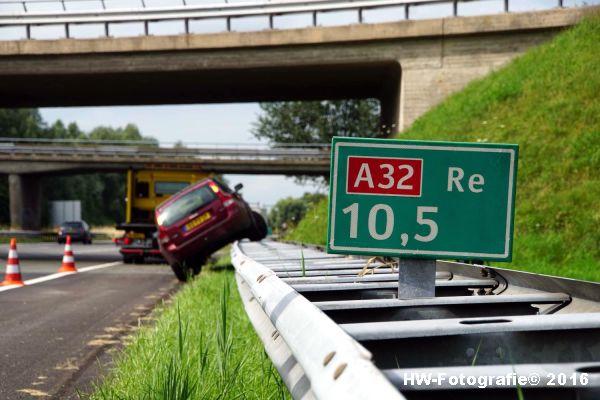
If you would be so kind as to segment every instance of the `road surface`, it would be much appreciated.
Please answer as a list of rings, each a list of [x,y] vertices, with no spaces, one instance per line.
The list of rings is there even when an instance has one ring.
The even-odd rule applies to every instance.
[[[97,359],[108,362],[107,350],[117,347],[139,324],[144,322],[152,308],[178,286],[173,274],[166,265],[123,265],[117,250],[112,243],[96,243],[92,245],[74,244],[73,249],[79,274],[55,275],[61,263],[64,246],[52,243],[17,244],[23,278],[29,284],[24,287],[8,290],[0,289],[0,399],[64,398],[79,398],[74,394],[77,389],[87,391],[98,372]],[[9,245],[0,245],[0,257],[6,260]]]

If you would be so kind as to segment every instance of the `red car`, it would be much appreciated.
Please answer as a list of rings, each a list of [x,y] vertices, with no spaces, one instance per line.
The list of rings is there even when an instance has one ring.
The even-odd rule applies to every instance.
[[[156,207],[155,213],[158,230],[158,240],[161,253],[170,265],[179,280],[185,281],[189,275],[199,273],[203,264],[211,254],[234,240],[245,238],[255,241],[263,239],[267,233],[267,226],[263,217],[248,206],[239,193],[243,185],[237,184],[234,191],[215,178],[208,178],[187,187]]]

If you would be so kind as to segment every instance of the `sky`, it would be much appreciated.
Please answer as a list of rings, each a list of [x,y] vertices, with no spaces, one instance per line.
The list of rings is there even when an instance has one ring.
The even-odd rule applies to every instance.
[[[116,127],[123,127],[130,122],[136,124],[144,136],[152,136],[167,146],[178,141],[186,143],[201,143],[209,146],[213,144],[243,144],[262,143],[251,134],[252,125],[261,111],[257,103],[239,104],[178,105],[150,106],[47,108],[39,109],[43,118],[49,125],[60,119],[66,124],[74,121],[83,131],[89,131],[100,125]],[[232,186],[239,182],[244,185],[243,196],[249,203],[257,203],[270,209],[278,200],[289,196],[298,197],[307,192],[323,191],[323,188],[311,184],[301,185],[296,184],[293,178],[277,175],[232,175],[224,175]]]

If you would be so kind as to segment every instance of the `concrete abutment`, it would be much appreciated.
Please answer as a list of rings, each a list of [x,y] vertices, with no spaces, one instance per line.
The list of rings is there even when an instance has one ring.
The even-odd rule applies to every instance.
[[[39,175],[27,174],[10,174],[8,182],[9,186],[11,229],[26,230],[39,230],[41,226],[41,184]]]

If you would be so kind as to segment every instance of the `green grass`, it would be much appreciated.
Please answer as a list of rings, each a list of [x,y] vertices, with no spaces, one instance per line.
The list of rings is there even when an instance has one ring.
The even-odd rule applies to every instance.
[[[516,143],[520,145],[520,154],[516,206],[515,238],[512,263],[497,265],[505,267],[582,279],[600,281],[600,67],[600,16],[595,16],[560,34],[553,40],[528,52],[505,67],[469,85],[421,117],[409,129],[396,136],[401,139],[438,140],[501,143]],[[299,241],[324,244],[327,219],[327,205],[322,203],[309,213],[288,238]]]
[[[141,329],[132,341],[116,359],[115,366],[91,395],[83,397],[94,399],[154,399],[169,400],[192,399],[289,399],[289,394],[267,356],[246,315],[236,289],[232,269],[222,268],[217,271],[203,271],[199,278],[184,286],[173,299],[173,304],[156,312],[157,320],[152,326]]]
[[[325,243],[327,233],[328,213],[327,205],[328,205],[327,199],[323,199],[313,207],[307,211],[304,218],[299,222],[298,226],[286,235],[285,239],[296,241],[324,245]]]

